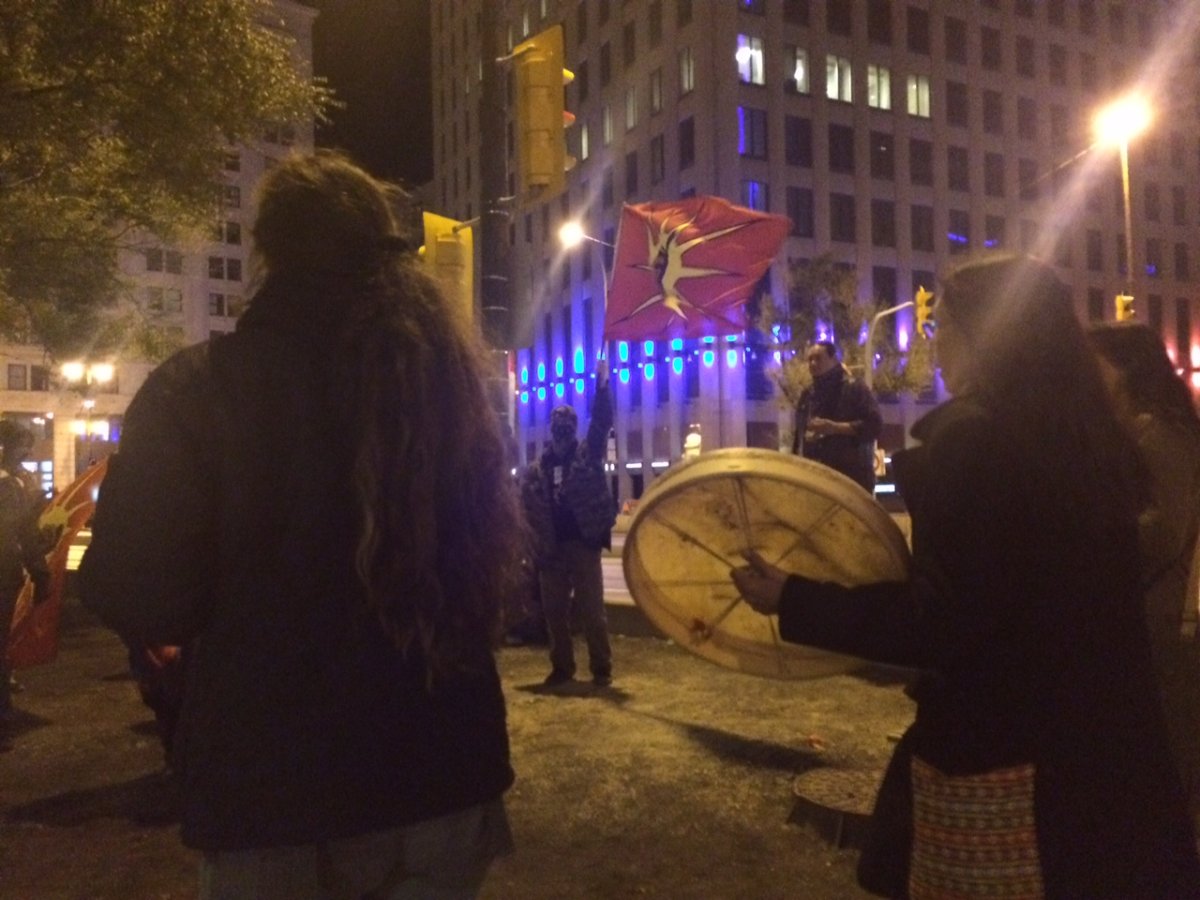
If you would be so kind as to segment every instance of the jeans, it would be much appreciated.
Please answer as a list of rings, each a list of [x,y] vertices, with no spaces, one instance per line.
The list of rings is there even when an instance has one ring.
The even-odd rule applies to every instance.
[[[543,606],[550,642],[550,660],[555,672],[573,675],[576,670],[571,632],[572,594],[581,619],[588,649],[590,670],[594,677],[611,676],[612,660],[603,599],[603,585],[600,550],[574,540],[559,542],[554,555],[540,565],[539,575]]]
[[[414,900],[466,900],[476,897],[493,858],[512,852],[512,838],[502,798],[475,807],[413,825],[320,844],[241,851],[207,852],[201,864],[199,900]]]

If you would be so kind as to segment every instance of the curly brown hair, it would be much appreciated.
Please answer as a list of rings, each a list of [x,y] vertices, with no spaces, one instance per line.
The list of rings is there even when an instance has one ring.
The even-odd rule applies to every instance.
[[[286,160],[268,174],[261,188],[254,238],[268,279],[303,286],[309,296],[319,296],[333,350],[331,379],[340,397],[341,417],[352,439],[353,479],[361,519],[355,563],[368,608],[398,648],[421,652],[431,675],[470,664],[498,638],[501,608],[514,587],[521,551],[521,523],[496,414],[489,405],[484,386],[481,343],[400,239],[392,209],[398,194],[337,153],[319,152]]]

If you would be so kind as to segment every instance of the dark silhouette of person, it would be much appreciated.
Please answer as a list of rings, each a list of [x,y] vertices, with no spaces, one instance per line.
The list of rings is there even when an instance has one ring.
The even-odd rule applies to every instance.
[[[836,345],[829,341],[818,341],[808,346],[805,357],[813,382],[802,393],[797,404],[792,452],[821,463],[851,478],[869,492],[873,492],[875,484],[875,443],[882,429],[882,420],[875,397],[865,384],[852,378],[839,359]]]
[[[201,897],[426,896],[474,897],[494,856],[512,848],[502,796],[512,782],[503,695],[495,661],[501,609],[513,587],[520,558],[521,517],[499,426],[484,389],[483,351],[401,236],[391,207],[403,198],[340,155],[320,152],[283,160],[261,182],[253,239],[265,276],[234,332],[184,350],[153,372],[129,407],[122,440],[100,492],[91,544],[79,571],[83,602],[132,644],[187,645],[190,658],[172,756],[183,783],[183,841],[201,852]]]
[[[860,860],[859,883],[884,896],[1200,897],[1200,860],[1159,704],[1143,602],[1137,539],[1138,483],[1128,463],[1135,452],[1116,419],[1067,289],[1051,267],[1028,258],[1004,254],[967,261],[945,275],[935,308],[937,357],[952,399],[921,418],[911,429],[919,444],[894,456],[898,487],[912,516],[912,566],[908,579],[847,587],[784,571],[756,554],[731,574],[744,600],[763,614],[777,614],[782,639],[918,670],[915,721],[898,744],[874,807],[872,835]]]

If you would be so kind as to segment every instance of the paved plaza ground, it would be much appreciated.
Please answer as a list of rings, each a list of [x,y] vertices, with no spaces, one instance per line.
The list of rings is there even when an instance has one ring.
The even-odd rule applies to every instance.
[[[616,684],[604,691],[582,683],[551,695],[538,686],[548,667],[542,647],[505,648],[500,654],[518,782],[507,796],[519,852],[497,864],[484,890],[485,898],[791,898],[844,900],[864,896],[854,884],[855,850],[830,840],[836,820],[820,808],[796,805],[792,781],[803,772],[877,772],[891,751],[887,735],[908,723],[913,711],[895,674],[881,670],[808,682],[770,681],[723,670],[657,638],[614,637]],[[77,606],[68,605],[59,661],[21,674],[26,690],[15,698],[22,712],[0,751],[0,898],[174,899],[194,896],[196,855],[178,844],[176,788],[164,768],[151,717],[126,674],[122,646]]]

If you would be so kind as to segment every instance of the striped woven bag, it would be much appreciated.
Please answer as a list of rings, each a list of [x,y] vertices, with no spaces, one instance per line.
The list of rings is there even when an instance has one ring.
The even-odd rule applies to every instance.
[[[995,898],[1035,900],[1044,896],[1034,817],[1034,768],[1031,764],[967,776],[948,775],[915,757],[912,764],[913,788],[913,842],[909,887],[911,900],[968,900],[972,898]]]

